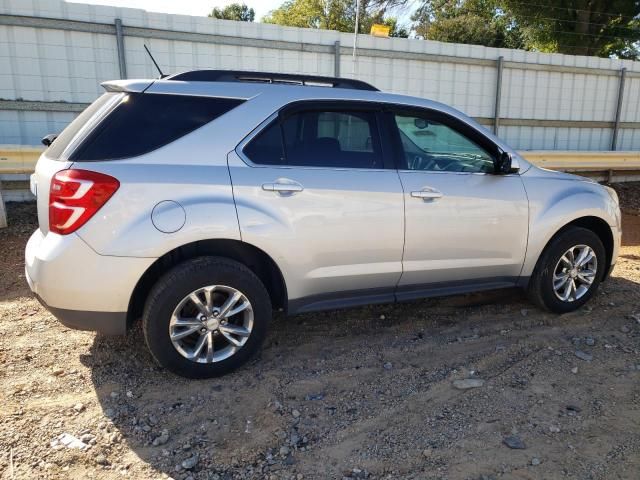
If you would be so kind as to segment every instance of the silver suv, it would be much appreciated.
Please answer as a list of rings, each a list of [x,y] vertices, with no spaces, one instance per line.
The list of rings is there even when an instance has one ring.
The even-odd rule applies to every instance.
[[[159,364],[180,375],[199,378],[224,374],[244,363],[262,344],[274,308],[290,314],[518,286],[539,306],[558,313],[573,311],[589,300],[616,263],[621,238],[620,213],[615,191],[583,178],[537,168],[470,118],[448,106],[418,98],[381,93],[368,84],[354,80],[247,72],[201,70],[178,74],[159,80],[114,81],[103,84],[106,91],[59,135],[45,137],[46,150],[39,160],[31,185],[37,196],[39,227],[26,246],[26,271],[29,284],[42,303],[66,326],[123,335],[135,319],[142,317],[145,341]]]

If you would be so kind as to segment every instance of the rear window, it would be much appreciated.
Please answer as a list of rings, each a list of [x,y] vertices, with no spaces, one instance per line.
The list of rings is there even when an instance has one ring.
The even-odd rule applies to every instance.
[[[53,142],[46,151],[45,155],[51,159],[59,159],[65,150],[80,131],[98,111],[107,105],[111,101],[116,101],[119,94],[111,93],[105,93],[95,101],[71,122]]]
[[[233,99],[145,93],[127,93],[120,100],[69,156],[71,161],[93,161],[118,159],[138,156],[152,151],[170,143],[215,119],[239,105],[244,100]],[[58,142],[57,138],[52,147]]]

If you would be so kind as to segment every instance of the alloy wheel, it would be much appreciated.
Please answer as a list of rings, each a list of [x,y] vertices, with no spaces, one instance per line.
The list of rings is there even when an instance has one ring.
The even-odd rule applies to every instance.
[[[553,280],[553,289],[557,298],[564,302],[572,302],[581,298],[588,292],[596,277],[597,271],[597,257],[594,250],[590,246],[584,245],[576,245],[567,250],[560,258],[554,269]]]
[[[213,285],[200,288],[185,296],[178,304],[172,314],[169,326],[169,335],[174,348],[184,357],[191,361],[199,363],[212,363],[224,360],[235,354],[248,340],[253,327],[254,317],[252,305],[246,296],[238,290],[232,287],[221,285]]]

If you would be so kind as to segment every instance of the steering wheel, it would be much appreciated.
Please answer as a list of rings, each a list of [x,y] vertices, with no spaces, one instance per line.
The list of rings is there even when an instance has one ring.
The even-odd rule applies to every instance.
[[[408,162],[412,170],[432,170],[436,163],[433,159],[425,157],[421,155],[411,155]]]

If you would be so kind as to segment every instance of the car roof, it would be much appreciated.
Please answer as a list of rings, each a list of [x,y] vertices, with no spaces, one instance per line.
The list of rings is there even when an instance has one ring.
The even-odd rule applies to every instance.
[[[264,112],[264,118],[292,102],[317,100],[356,101],[374,102],[407,107],[414,107],[438,110],[457,118],[490,138],[504,150],[516,153],[512,148],[470,117],[458,110],[445,104],[425,98],[389,93],[367,88],[343,88],[339,86],[317,86],[313,84],[297,84],[293,83],[232,80],[228,82],[229,77],[222,76],[218,79],[211,81],[202,78],[194,80],[182,74],[160,79],[119,80],[106,82],[101,85],[108,91],[138,92],[201,96],[206,97],[231,98],[246,100],[254,107]],[[331,77],[303,76],[292,75],[288,77],[301,77],[333,81],[340,80]],[[247,74],[254,74],[257,72],[240,72]],[[281,74],[265,74],[273,76]],[[371,86],[362,82],[366,86]]]

